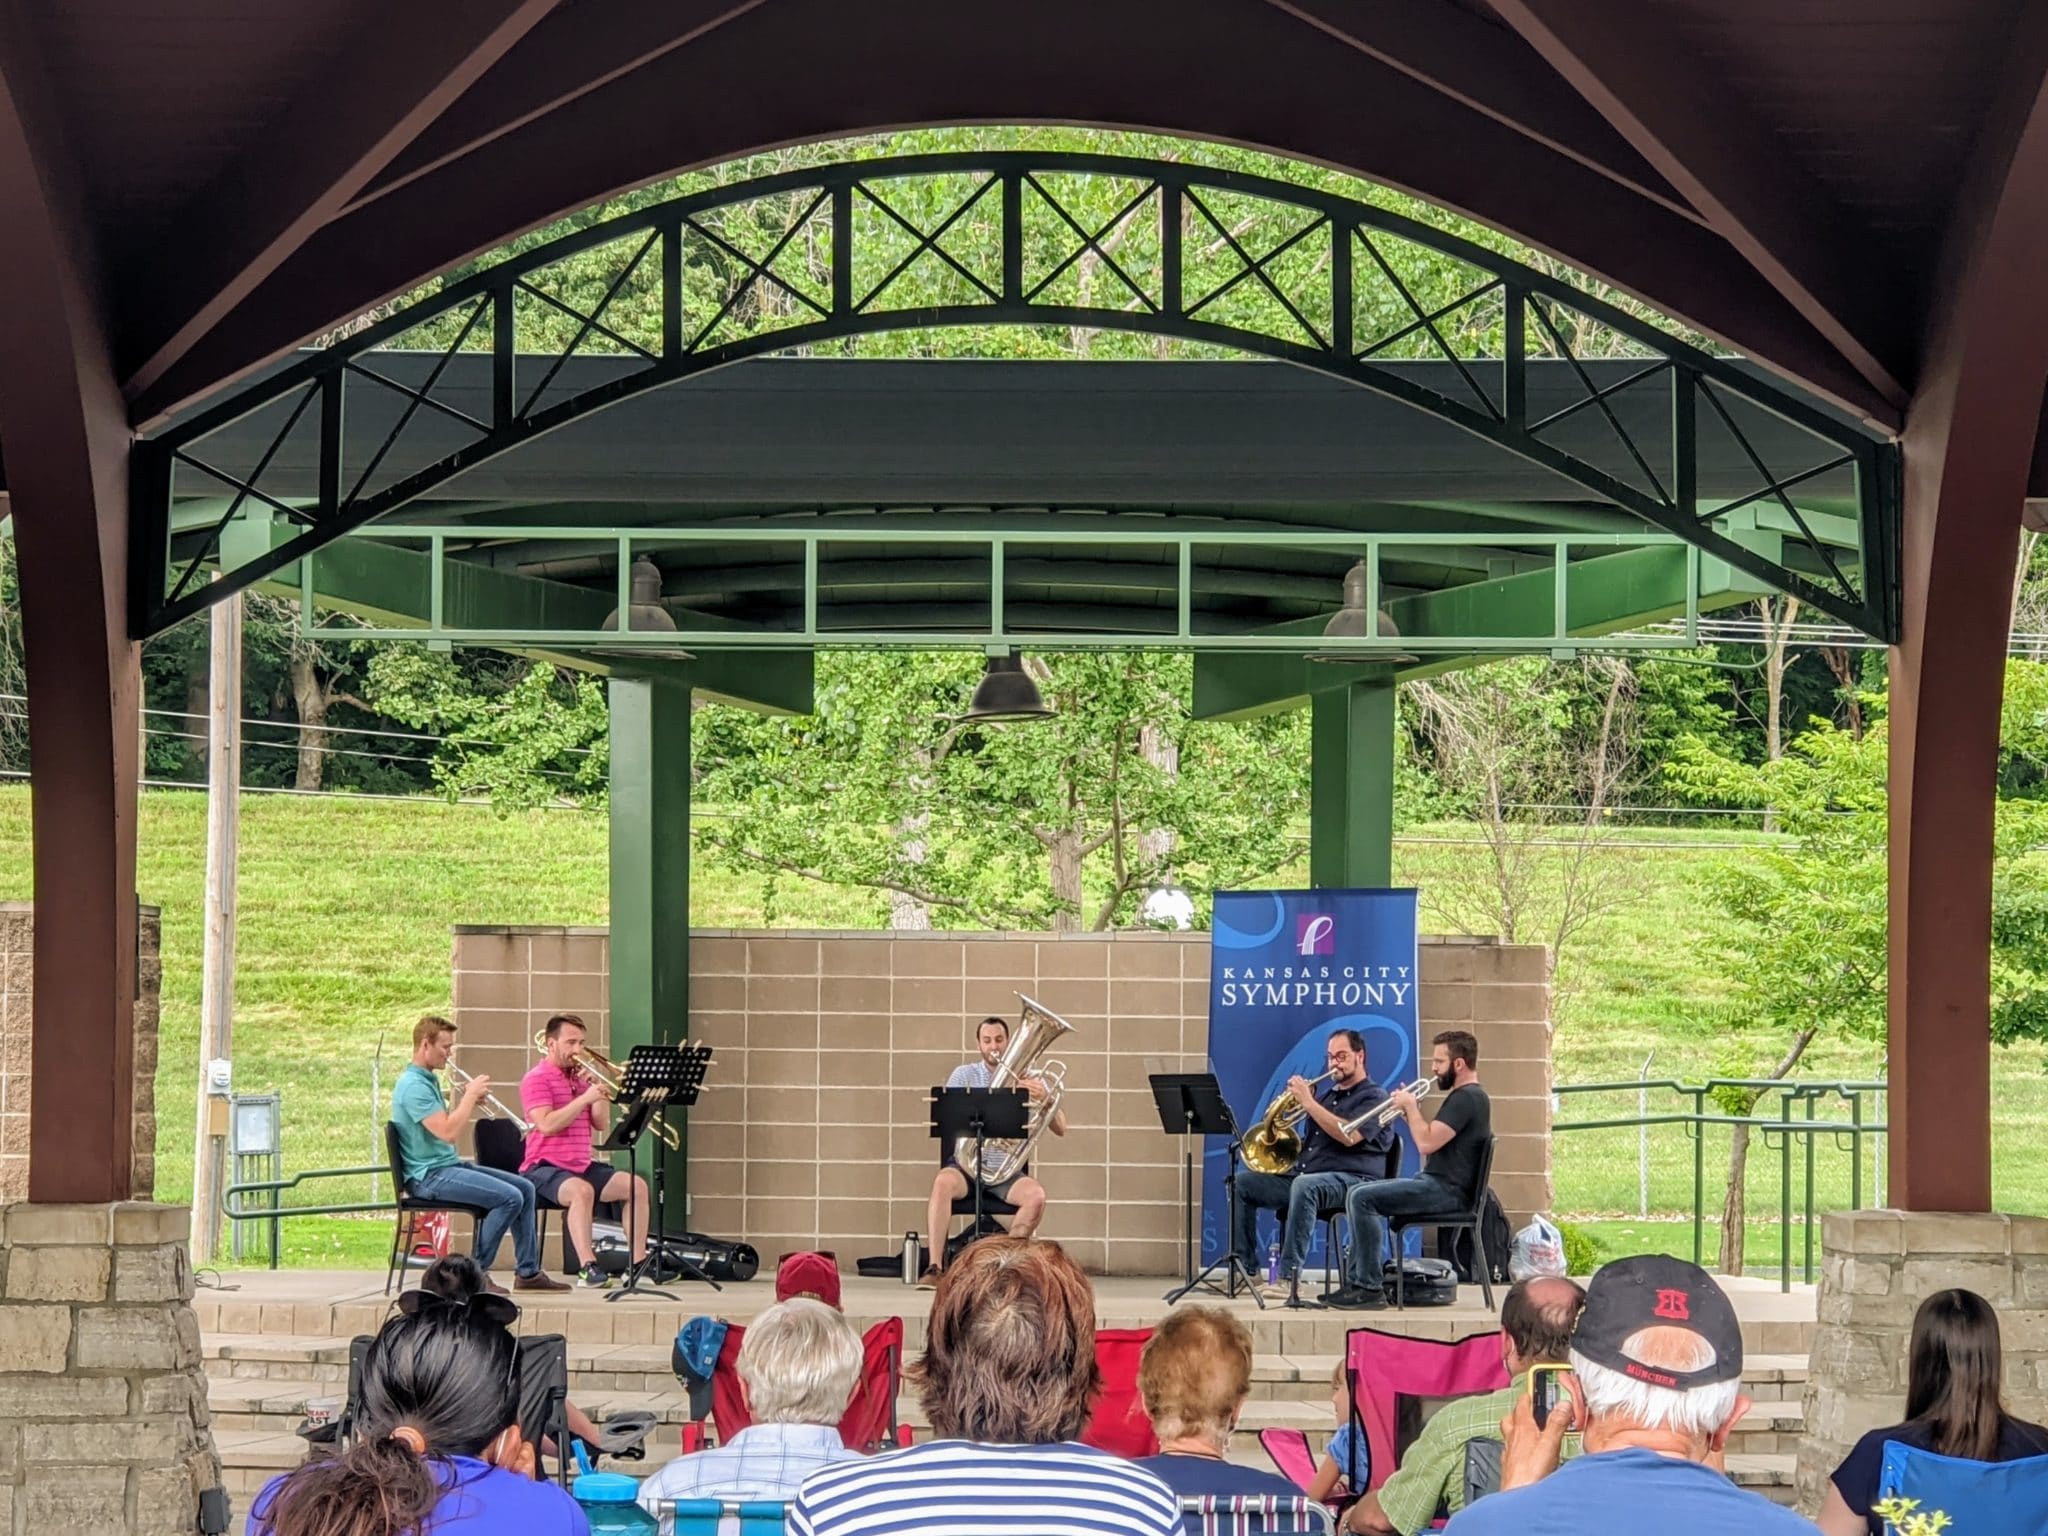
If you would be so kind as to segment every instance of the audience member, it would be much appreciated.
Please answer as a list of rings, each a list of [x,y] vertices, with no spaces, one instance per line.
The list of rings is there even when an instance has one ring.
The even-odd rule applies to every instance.
[[[1095,1353],[1094,1293],[1085,1275],[1055,1242],[989,1236],[972,1244],[942,1272],[928,1322],[926,1353],[907,1373],[937,1438],[904,1450],[822,1470],[808,1478],[789,1510],[789,1528],[797,1536],[963,1536],[1028,1531],[1038,1536],[1181,1536],[1177,1500],[1156,1475],[1077,1441],[1101,1381]]]
[[[1972,1291],[1949,1288],[1927,1297],[1917,1310],[1910,1337],[1905,1422],[1864,1434],[1834,1473],[1817,1523],[1827,1536],[1885,1536],[1884,1522],[1870,1510],[1877,1497],[1885,1442],[1892,1441],[1947,1456],[1985,1462],[2000,1462],[2048,1453],[2048,1428],[2008,1415],[2002,1404],[2002,1346],[1999,1322],[1992,1306]],[[1966,1526],[1965,1512],[1950,1510],[1959,1528]]]
[[[519,1354],[511,1332],[484,1312],[489,1296],[462,1304],[414,1291],[405,1310],[388,1321],[366,1351],[360,1384],[356,1442],[340,1457],[313,1461],[266,1484],[252,1505],[249,1527],[254,1536],[486,1536],[515,1531],[524,1536],[590,1536],[586,1517],[559,1486],[534,1481],[535,1453],[519,1430]]]
[[[1474,1439],[1499,1439],[1502,1420],[1528,1390],[1528,1372],[1534,1364],[1568,1364],[1570,1341],[1585,1294],[1578,1285],[1566,1279],[1535,1279],[1514,1284],[1505,1297],[1501,1312],[1501,1352],[1510,1385],[1495,1392],[1457,1399],[1438,1408],[1405,1453],[1400,1466],[1377,1491],[1365,1495],[1346,1512],[1343,1529],[1372,1536],[1412,1536],[1428,1528],[1440,1506],[1453,1515],[1464,1507],[1466,1445]],[[1563,1453],[1568,1457],[1578,1450],[1568,1440]]]
[[[1369,1470],[1366,1450],[1352,1421],[1352,1401],[1350,1377],[1346,1363],[1340,1358],[1331,1376],[1331,1410],[1335,1428],[1306,1490],[1311,1499],[1326,1502],[1339,1502],[1356,1496],[1355,1485],[1362,1484]]]
[[[1302,1490],[1278,1475],[1229,1462],[1226,1454],[1250,1387],[1253,1350],[1251,1334],[1244,1324],[1220,1307],[1184,1306],[1170,1312],[1143,1348],[1138,1380],[1142,1400],[1161,1444],[1159,1453],[1136,1463],[1156,1474],[1177,1495],[1303,1497]],[[1204,1536],[1201,1518],[1191,1514],[1186,1521],[1187,1536]]]
[[[1593,1276],[1572,1341],[1571,1412],[1552,1412],[1544,1429],[1537,1429],[1526,1393],[1503,1424],[1503,1492],[1471,1504],[1448,1523],[1451,1536],[1581,1536],[1585,1531],[1652,1519],[1660,1536],[1816,1536],[1812,1523],[1729,1481],[1722,1469],[1728,1435],[1750,1405],[1740,1392],[1743,1344],[1732,1305],[1702,1268],[1675,1258],[1655,1254],[1615,1261]],[[1584,1453],[1560,1468],[1565,1433],[1581,1427]]]
[[[778,1264],[775,1281],[776,1301],[781,1302],[800,1297],[811,1297],[837,1311],[842,1309],[842,1284],[835,1257],[827,1252],[803,1251],[784,1255]]]
[[[864,1356],[859,1333],[842,1314],[812,1296],[784,1300],[766,1309],[746,1328],[736,1366],[752,1422],[723,1445],[675,1458],[643,1483],[638,1502],[661,1520],[661,1536],[672,1536],[673,1520],[660,1509],[663,1501],[700,1498],[786,1500],[794,1496],[805,1477],[819,1468],[860,1457],[844,1446],[837,1427],[860,1375]]]

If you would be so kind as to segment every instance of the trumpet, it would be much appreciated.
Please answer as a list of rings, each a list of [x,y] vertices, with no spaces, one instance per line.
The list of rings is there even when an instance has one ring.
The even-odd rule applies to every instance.
[[[1390,1098],[1342,1125],[1341,1129],[1348,1134],[1367,1127],[1380,1128],[1390,1124],[1401,1112]],[[1427,1094],[1434,1085],[1430,1078],[1419,1078],[1394,1091],[1408,1093],[1418,1098]]]
[[[531,1133],[532,1127],[529,1122],[502,1103],[493,1093],[486,1091],[480,1102],[480,1110],[486,1118],[499,1118],[507,1120],[516,1125],[524,1133]],[[450,1062],[445,1068],[458,1095],[473,1081],[475,1076]]]
[[[1258,1172],[1282,1174],[1293,1168],[1301,1153],[1301,1128],[1307,1112],[1290,1091],[1282,1091],[1271,1102],[1258,1123],[1241,1140],[1241,1154],[1246,1165]],[[1334,1069],[1311,1080],[1309,1086],[1313,1087],[1337,1075]]]
[[[625,1073],[623,1067],[602,1053],[584,1045],[572,1058],[568,1069],[571,1075],[587,1077],[590,1081],[602,1088],[607,1101],[616,1101],[622,1086]],[[657,1112],[648,1127],[670,1150],[679,1153],[682,1148],[681,1134]],[[544,1029],[535,1033],[533,1040],[535,1048],[545,1053],[547,1049],[547,1035]]]

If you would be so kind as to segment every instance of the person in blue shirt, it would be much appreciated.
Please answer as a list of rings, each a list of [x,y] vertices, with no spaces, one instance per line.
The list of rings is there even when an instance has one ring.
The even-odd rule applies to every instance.
[[[589,1536],[588,1520],[566,1491],[535,1479],[535,1451],[519,1429],[519,1348],[504,1320],[510,1303],[487,1295],[456,1303],[424,1292],[409,1292],[364,1354],[354,1441],[340,1457],[312,1461],[269,1482],[251,1505],[250,1536],[491,1536],[506,1531],[528,1536]]]
[[[1817,1536],[1814,1524],[1727,1479],[1724,1452],[1730,1431],[1751,1405],[1741,1393],[1742,1341],[1733,1307],[1704,1269],[1669,1256],[1649,1255],[1615,1261],[1594,1274],[1572,1339],[1569,1412],[1561,1407],[1538,1429],[1526,1394],[1503,1423],[1502,1492],[1477,1500],[1450,1520],[1448,1536],[1577,1536],[1603,1528],[1631,1529],[1649,1519],[1660,1536]],[[1582,1429],[1584,1455],[1560,1465],[1564,1436],[1573,1426]]]

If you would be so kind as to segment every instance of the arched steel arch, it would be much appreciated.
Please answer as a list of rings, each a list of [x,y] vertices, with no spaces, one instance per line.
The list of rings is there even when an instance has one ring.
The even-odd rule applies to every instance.
[[[136,448],[137,632],[147,636],[498,455],[606,405],[746,358],[887,331],[997,324],[1080,326],[1177,338],[1295,363],[1391,396],[1487,439],[1878,638],[1895,639],[1898,482],[1893,449],[1809,401],[1525,264],[1381,208],[1276,180],[1158,160],[1016,152],[912,157],[841,164],[714,189],[620,216],[532,249],[414,302],[374,325],[229,393]],[[596,339],[621,359],[620,371],[598,387],[544,401],[555,370],[522,381],[516,309],[538,301],[565,313],[577,327],[561,358]],[[302,527],[294,537],[209,583],[200,578],[236,512],[265,505]],[[366,388],[403,400],[382,450],[361,470],[341,462],[345,396]],[[567,257],[617,244],[626,256],[607,290],[585,309],[547,292],[536,278]],[[375,475],[421,411],[457,418],[473,440],[382,484]],[[493,354],[493,403],[488,419],[454,411],[432,396],[440,371],[459,350]],[[1736,446],[1756,471],[1752,492],[1715,505],[1699,497],[1699,442],[1707,431]],[[1385,255],[1395,240],[1419,247],[1471,273],[1454,298],[1425,305]],[[777,243],[750,253],[708,222],[722,210],[778,196],[797,210]],[[210,537],[171,560],[171,502],[185,475],[230,503]],[[223,425],[265,409],[280,419],[270,450],[246,469],[209,462],[204,441]],[[265,490],[265,476],[286,439],[317,433],[318,497],[310,504]],[[1058,188],[1073,177],[1115,177],[1132,190],[1109,221],[1091,228],[1062,201]],[[1596,384],[1571,338],[1586,323],[1618,339],[1638,365],[1618,382]],[[1536,417],[1529,408],[1528,369],[1540,357],[1568,366],[1584,391],[1570,406]],[[1814,445],[1810,459],[1768,464],[1742,425],[1761,411],[1793,425]],[[890,308],[890,289],[919,260],[944,265],[958,301]],[[636,338],[606,321],[621,291],[650,282],[659,289],[660,335]],[[418,382],[395,380],[373,355],[435,325],[439,355]],[[1826,485],[1853,506],[1853,538],[1820,535],[1792,492]],[[1765,503],[1790,517],[1778,558],[1732,536],[1731,517]],[[957,190],[930,228],[900,213],[890,184],[923,177]],[[1669,400],[1668,430],[1651,443],[1625,424],[1615,404],[1624,391],[1656,391]],[[707,318],[690,312],[684,266],[693,251],[721,264],[727,290]],[[999,260],[979,271],[945,242],[966,219],[995,221]],[[1427,387],[1398,365],[1401,353],[1450,359],[1464,393]],[[1027,219],[1068,241],[1064,257],[1038,272],[1026,264]],[[794,274],[783,260],[799,235],[829,242],[826,273]],[[1283,228],[1252,233],[1217,210],[1235,199],[1257,199]],[[1370,324],[1357,312],[1361,281],[1395,307],[1395,321]],[[1077,303],[1057,287],[1078,262],[1092,265],[1099,282]],[[780,324],[738,324],[765,292],[775,294]],[[878,280],[857,282],[864,243],[888,248]],[[1142,263],[1126,249],[1132,228],[1156,240]],[[1266,323],[1225,315],[1256,294]],[[1476,340],[1459,325],[1499,310]],[[1186,229],[1197,231],[1200,260],[1190,261]]]

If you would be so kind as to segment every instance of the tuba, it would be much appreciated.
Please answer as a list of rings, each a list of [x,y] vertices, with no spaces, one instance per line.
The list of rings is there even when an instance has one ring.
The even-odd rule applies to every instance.
[[[989,1186],[1002,1183],[1024,1168],[1036,1143],[1057,1112],[1064,1094],[1065,1062],[1037,1059],[1057,1040],[1075,1027],[1026,995],[1018,993],[1022,1008],[1018,1024],[988,1083],[990,1090],[1015,1088],[1023,1077],[1038,1077],[1047,1087],[1046,1097],[1030,1102],[1025,1135],[1021,1138],[983,1140],[978,1149],[970,1143],[956,1150],[953,1162],[971,1178]]]

